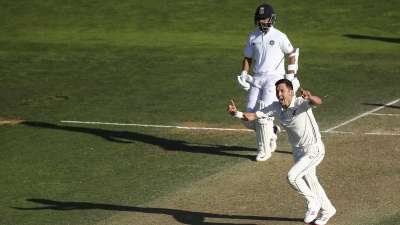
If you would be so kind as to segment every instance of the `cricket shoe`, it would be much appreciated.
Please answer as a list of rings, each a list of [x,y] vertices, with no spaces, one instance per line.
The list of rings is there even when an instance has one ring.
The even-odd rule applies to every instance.
[[[308,224],[314,221],[318,216],[319,211],[321,207],[319,206],[317,207],[309,207],[307,212],[305,214],[304,221],[307,225]]]
[[[271,155],[270,151],[268,154],[265,150],[261,150],[259,151],[258,152],[258,153],[256,157],[256,161],[258,161],[259,162],[268,160],[271,156]]]
[[[323,211],[321,212],[321,216],[315,221],[315,225],[324,225],[328,222],[331,217],[335,215],[336,211],[336,210],[337,209],[333,208],[327,211]]]
[[[272,138],[270,140],[270,144],[271,152],[274,152],[276,150],[277,146],[277,140],[278,136],[277,136],[281,131],[280,127],[276,125],[274,125],[273,128]]]

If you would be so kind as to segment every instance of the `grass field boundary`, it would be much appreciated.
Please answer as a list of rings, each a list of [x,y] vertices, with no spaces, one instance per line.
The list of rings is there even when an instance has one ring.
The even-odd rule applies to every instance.
[[[346,121],[339,124],[324,131],[326,132],[330,132],[338,128],[348,124],[357,120],[370,114],[380,110],[386,107],[394,104],[400,101],[400,98],[393,101],[387,103],[381,106],[375,108],[369,111],[363,113]]]

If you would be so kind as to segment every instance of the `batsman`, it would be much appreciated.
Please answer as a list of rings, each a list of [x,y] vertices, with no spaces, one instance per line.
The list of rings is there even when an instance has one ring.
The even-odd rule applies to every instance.
[[[236,78],[239,84],[247,93],[247,112],[254,112],[269,105],[277,99],[275,95],[275,82],[281,79],[285,78],[292,81],[295,93],[300,86],[299,81],[296,76],[298,68],[299,49],[294,48],[286,35],[274,27],[276,19],[276,15],[271,5],[267,4],[263,4],[257,7],[254,17],[254,22],[256,26],[256,30],[250,33],[244,51],[244,58],[242,64],[242,73]],[[271,156],[271,152],[275,151],[276,147],[277,135],[279,131],[279,127],[267,122],[265,119],[259,119],[255,121],[242,121],[247,128],[256,130],[257,154],[256,161],[265,161]],[[287,74],[285,68],[285,61],[288,61]],[[253,71],[253,75],[249,75],[252,66]]]

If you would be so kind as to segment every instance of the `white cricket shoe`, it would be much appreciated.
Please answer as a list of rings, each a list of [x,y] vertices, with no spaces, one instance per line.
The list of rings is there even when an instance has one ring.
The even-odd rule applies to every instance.
[[[305,214],[304,221],[307,225],[308,224],[314,221],[318,216],[319,212],[321,208],[322,207],[318,204],[309,204],[307,212]],[[312,207],[313,206],[315,207]]]
[[[308,224],[315,220],[317,218],[319,210],[308,210],[305,215],[304,219],[304,223]]]
[[[258,161],[259,162],[268,160],[271,156],[271,153],[269,153],[271,152],[267,153],[263,150],[259,150],[261,151],[258,151],[258,153],[256,157],[256,161]]]
[[[321,212],[321,216],[315,221],[315,225],[324,225],[328,222],[331,217],[335,215],[336,211],[336,210],[337,209],[333,208],[327,211],[323,211]]]
[[[274,152],[276,150],[277,146],[277,140],[278,136],[277,136],[281,131],[280,127],[276,125],[274,125],[273,128],[272,138],[270,140],[270,144],[271,152]]]

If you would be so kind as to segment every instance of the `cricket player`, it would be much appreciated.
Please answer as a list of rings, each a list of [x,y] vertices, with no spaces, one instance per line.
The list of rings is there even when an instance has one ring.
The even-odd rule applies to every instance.
[[[276,19],[276,15],[271,5],[263,4],[257,7],[254,18],[254,22],[257,27],[256,30],[249,35],[246,46],[244,50],[244,58],[242,64],[242,70],[241,75],[237,77],[238,83],[244,90],[248,91],[247,102],[247,112],[254,112],[258,109],[268,105],[277,100],[275,94],[275,82],[285,77],[291,81],[295,87],[295,92],[299,88],[300,84],[296,76],[298,64],[299,49],[294,48],[286,35],[273,26]],[[271,152],[276,149],[277,132],[279,127],[270,127],[272,133],[268,145],[270,146],[265,146],[258,140],[260,126],[266,126],[262,122],[259,124],[253,122],[243,121],[245,126],[256,131],[257,147],[258,153],[256,159],[258,161],[265,161],[271,156]],[[288,61],[287,74],[285,71],[285,61],[286,57]],[[253,69],[254,76],[249,75],[251,66]]]
[[[246,121],[253,121],[263,119],[267,119],[274,115],[280,122],[287,132],[289,141],[292,146],[293,155],[295,164],[291,168],[288,173],[288,180],[291,186],[306,199],[307,210],[304,220],[305,223],[310,223],[316,219],[315,224],[320,225],[326,224],[331,217],[336,213],[336,210],[328,198],[324,190],[320,184],[316,176],[316,168],[324,158],[325,150],[321,137],[317,123],[312,112],[312,106],[321,104],[322,102],[320,98],[311,94],[309,91],[301,90],[301,97],[296,97],[294,93],[292,83],[287,79],[282,79],[276,82],[276,96],[279,100],[255,112],[247,112],[243,113],[238,111],[233,101],[228,106],[228,112],[232,115]],[[267,122],[272,123],[272,119]],[[269,133],[263,133],[265,136]]]

